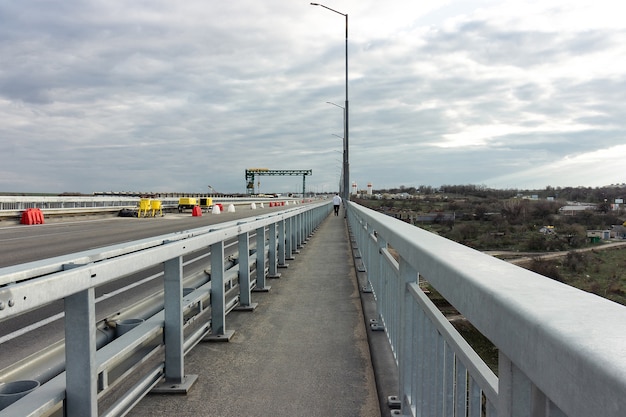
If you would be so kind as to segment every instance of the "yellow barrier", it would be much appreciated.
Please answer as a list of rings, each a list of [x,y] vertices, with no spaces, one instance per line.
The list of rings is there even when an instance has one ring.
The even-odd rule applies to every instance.
[[[141,199],[139,203],[139,208],[138,217],[147,217],[148,213],[150,209],[150,199]]]
[[[162,209],[162,205],[160,200],[152,200],[150,201],[151,205],[152,213],[153,218],[156,214],[157,211],[161,217],[162,215],[163,217]]]
[[[141,199],[139,203],[139,207],[138,218],[145,217],[155,217],[157,212],[158,212],[160,216],[163,216],[162,207],[162,203],[160,200],[146,199]]]

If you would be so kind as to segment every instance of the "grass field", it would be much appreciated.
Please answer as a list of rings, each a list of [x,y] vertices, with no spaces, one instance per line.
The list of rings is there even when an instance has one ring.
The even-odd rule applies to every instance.
[[[528,264],[529,269],[548,277],[562,282],[585,291],[590,292],[615,302],[626,306],[626,247],[622,246],[618,248],[612,248],[603,250],[597,249],[585,252],[571,251],[565,256],[561,258],[548,260],[535,259]]]

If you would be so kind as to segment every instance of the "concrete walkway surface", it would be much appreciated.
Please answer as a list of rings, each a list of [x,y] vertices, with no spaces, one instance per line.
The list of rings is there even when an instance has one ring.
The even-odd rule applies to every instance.
[[[168,416],[185,417],[212,416],[322,417],[338,416],[373,417],[381,414],[357,280],[345,218],[331,214],[285,269],[280,269],[281,278],[268,281],[270,292],[253,292],[252,301],[259,304],[254,312],[233,311],[226,317],[226,329],[236,331],[230,342],[214,343],[202,342],[185,357],[185,373],[199,376],[187,395],[149,394],[128,415],[132,417],[149,417]]]

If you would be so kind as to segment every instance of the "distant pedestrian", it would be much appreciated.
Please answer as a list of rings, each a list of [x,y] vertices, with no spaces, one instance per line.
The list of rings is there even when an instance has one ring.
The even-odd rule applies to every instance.
[[[334,213],[336,217],[339,213],[339,208],[342,202],[342,200],[340,196],[339,196],[337,192],[333,198]]]

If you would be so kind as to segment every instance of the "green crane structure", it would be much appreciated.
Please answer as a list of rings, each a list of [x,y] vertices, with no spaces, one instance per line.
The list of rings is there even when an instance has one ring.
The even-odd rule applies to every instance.
[[[254,183],[256,176],[302,176],[302,196],[305,197],[306,187],[306,175],[312,175],[312,170],[273,170],[266,168],[251,168],[245,170],[245,175],[247,186],[246,185],[247,194],[255,194],[255,190]]]

